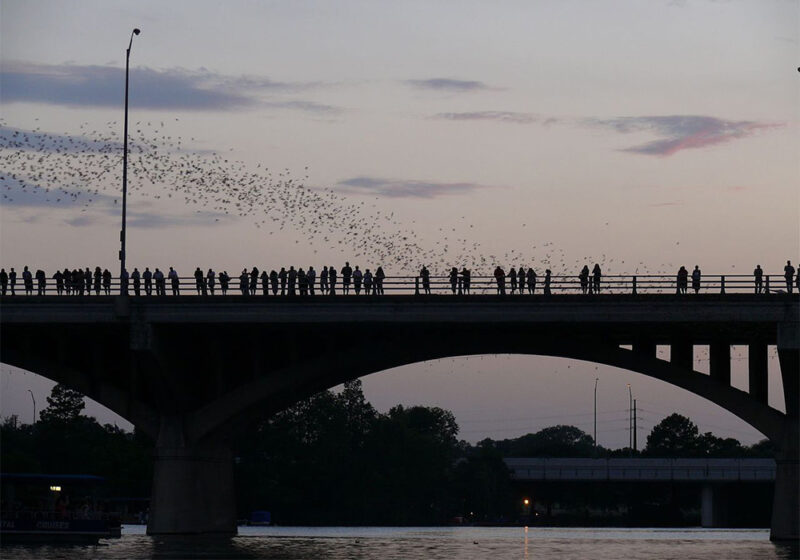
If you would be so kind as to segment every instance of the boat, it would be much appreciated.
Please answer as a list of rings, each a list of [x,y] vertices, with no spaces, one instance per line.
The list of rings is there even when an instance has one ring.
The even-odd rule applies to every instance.
[[[99,498],[98,489],[106,479],[94,475],[74,474],[5,473],[0,473],[0,544],[43,542],[96,543],[103,538],[115,538],[121,535],[120,515],[105,510],[103,499]]]

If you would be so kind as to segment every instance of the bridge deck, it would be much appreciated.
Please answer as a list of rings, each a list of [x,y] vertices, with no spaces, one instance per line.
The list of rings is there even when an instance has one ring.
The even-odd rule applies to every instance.
[[[505,462],[515,480],[596,481],[600,480],[615,481],[667,481],[724,482],[745,481],[749,482],[770,481],[775,480],[776,466],[775,460],[768,458],[728,459],[712,459],[696,458],[674,459],[638,458],[626,459],[554,458],[505,458]]]

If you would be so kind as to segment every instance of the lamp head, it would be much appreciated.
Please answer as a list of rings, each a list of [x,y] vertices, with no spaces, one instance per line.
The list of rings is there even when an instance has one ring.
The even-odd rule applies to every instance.
[[[135,35],[139,35],[140,34],[140,30],[139,28],[135,28],[134,27],[133,32]]]

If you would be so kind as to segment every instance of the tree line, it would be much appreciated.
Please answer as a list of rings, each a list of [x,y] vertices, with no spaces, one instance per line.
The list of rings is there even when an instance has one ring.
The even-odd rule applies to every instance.
[[[503,457],[600,457],[631,456],[632,450],[595,447],[592,436],[573,426],[554,426],[516,438],[500,440],[485,439],[474,445],[458,439],[459,427],[452,412],[436,407],[398,405],[381,414],[365,399],[359,379],[346,383],[341,391],[326,390],[279,413],[244,427],[232,440],[238,506],[242,517],[256,509],[268,509],[281,524],[384,525],[441,524],[460,516],[471,521],[499,522],[513,518],[519,508]],[[151,483],[153,442],[137,430],[131,433],[83,415],[83,395],[56,384],[36,424],[20,424],[15,417],[5,418],[0,427],[0,462],[3,472],[25,472],[103,475],[107,480],[107,494],[119,497],[148,497]],[[673,413],[655,426],[647,438],[645,449],[634,454],[647,457],[770,457],[774,450],[767,440],[745,447],[736,440],[701,432],[689,418]]]

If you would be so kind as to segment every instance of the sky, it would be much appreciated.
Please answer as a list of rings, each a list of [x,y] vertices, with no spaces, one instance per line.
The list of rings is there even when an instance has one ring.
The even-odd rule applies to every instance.
[[[197,266],[236,273],[244,267],[362,264],[362,268],[384,265],[388,275],[413,273],[424,263],[440,274],[454,264],[488,274],[495,264],[553,269],[554,274],[575,274],[584,264],[601,263],[605,274],[673,274],[677,267],[699,265],[705,274],[747,274],[759,263],[769,273],[780,273],[785,260],[800,258],[800,75],[797,71],[800,2],[785,0],[729,1],[371,2],[92,2],[6,0],[0,6],[0,265],[52,269],[81,266],[117,268],[125,54],[132,28],[142,28],[131,49],[128,266],[173,266],[187,276]],[[454,411],[466,440],[513,437],[554,424],[574,424],[591,432],[595,377],[598,381],[598,441],[607,446],[627,445],[628,382],[640,407],[640,442],[654,423],[675,410],[690,416],[703,429],[751,443],[762,436],[725,411],[679,389],[631,372],[568,360],[527,356],[487,356],[411,365],[363,378],[366,395],[382,411],[397,403],[444,406]],[[41,410],[51,382],[3,365],[0,375],[0,414],[32,418],[31,389]],[[746,388],[746,349],[734,350],[734,383]],[[782,391],[773,359],[770,404],[781,409]],[[104,421],[124,422],[93,404],[88,409]],[[707,354],[698,349],[698,368],[707,367]]]

